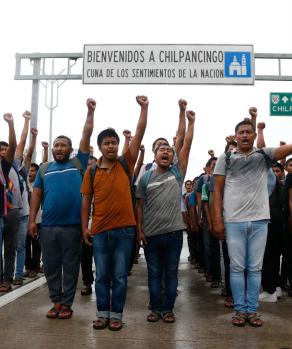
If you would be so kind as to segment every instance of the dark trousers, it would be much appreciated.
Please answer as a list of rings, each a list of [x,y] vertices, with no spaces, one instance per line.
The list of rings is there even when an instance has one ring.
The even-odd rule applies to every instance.
[[[230,283],[230,261],[228,253],[228,247],[226,241],[222,241],[222,248],[224,263],[224,267],[225,271],[224,275],[225,279],[225,288],[227,297],[231,297],[232,295],[232,293]]]
[[[263,290],[271,294],[276,291],[276,287],[280,285],[280,275],[279,277],[281,249],[283,230],[283,221],[271,221],[268,225],[268,231],[267,240],[263,262],[262,273],[262,282]]]
[[[3,236],[4,248],[4,263],[3,270],[1,270],[1,280],[12,282],[14,274],[15,268],[16,247],[17,245],[17,235],[19,224],[20,217],[19,213],[19,209],[9,209],[7,216],[3,218],[4,224]]]
[[[290,287],[291,290],[292,288],[292,228],[290,227],[286,228],[288,229],[284,229],[284,239],[283,246],[284,244],[283,251],[283,259],[285,262],[286,274],[289,281]]]
[[[200,266],[200,267],[204,268],[205,266],[205,252],[204,248],[203,231],[200,227],[198,233],[196,233],[197,244],[198,252],[198,262]]]
[[[196,233],[187,230],[187,237],[188,247],[190,255],[191,258],[196,260],[197,262],[197,245],[196,247],[197,242],[196,237]]]
[[[76,290],[78,280],[80,264],[81,244],[81,227],[76,225],[70,226],[41,227],[41,238],[42,258],[50,296],[52,302],[61,304],[71,306],[73,302]]]
[[[34,271],[38,273],[40,270],[41,247],[41,246],[39,238],[33,238],[28,234],[27,234],[25,246],[26,248],[25,269],[27,270]],[[40,231],[41,227],[38,223],[37,228],[40,236]]]
[[[85,286],[89,286],[93,283],[94,279],[93,273],[92,271],[93,251],[93,247],[91,246],[86,245],[83,240],[82,244],[81,255],[81,267],[83,283]]]
[[[212,275],[213,279],[213,280],[220,281],[221,277],[220,258],[220,244],[218,239],[216,236],[209,232],[210,248],[210,271]]]

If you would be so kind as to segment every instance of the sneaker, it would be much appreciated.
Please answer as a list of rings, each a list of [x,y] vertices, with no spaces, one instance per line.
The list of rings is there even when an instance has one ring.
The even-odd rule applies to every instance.
[[[281,287],[276,287],[276,292],[277,298],[281,298],[282,296],[282,291]]]
[[[23,279],[20,277],[15,277],[15,279],[13,281],[13,285],[18,286],[23,285]]]
[[[263,291],[259,296],[259,301],[265,302],[269,302],[273,303],[277,302],[277,294],[275,290],[275,292],[271,294],[265,291]]]

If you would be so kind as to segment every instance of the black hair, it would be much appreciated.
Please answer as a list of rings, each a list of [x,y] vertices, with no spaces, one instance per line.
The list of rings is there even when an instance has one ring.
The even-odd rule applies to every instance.
[[[158,138],[153,142],[152,147],[152,151],[155,150],[154,148],[157,141],[161,140],[165,141],[165,144],[169,145],[169,143],[165,138],[161,137]]]
[[[97,158],[95,156],[91,155],[90,154],[89,159],[91,160],[95,159],[93,160],[97,161]]]
[[[108,137],[112,137],[116,138],[118,145],[120,141],[118,134],[114,131],[116,130],[108,128],[100,132],[97,138],[97,145],[100,147],[104,138]]]
[[[8,143],[4,141],[0,141],[0,148],[3,147],[7,147],[10,145]]]
[[[68,142],[69,147],[72,148],[72,142],[70,138],[66,136],[62,135],[58,135],[60,136],[56,137],[53,143],[54,144],[56,140],[62,138],[67,140]]]
[[[174,149],[167,143],[163,143],[159,145],[154,149],[154,154],[156,155],[158,151],[162,146],[166,146],[170,147],[173,153],[174,156]]]
[[[276,161],[272,164],[272,167],[276,167],[280,169],[282,173],[284,170],[284,166],[280,163]]]
[[[190,180],[186,180],[184,184],[186,186],[187,183],[189,183],[193,184],[194,183]]]
[[[291,161],[292,163],[292,157],[288,159],[285,163],[285,167],[287,167],[290,163]]]
[[[208,167],[210,167],[212,162],[217,160],[217,157],[211,157],[207,162],[205,166]]]
[[[38,172],[39,168],[39,165],[35,163],[31,163],[30,167],[32,167],[36,169]]]
[[[246,125],[250,125],[252,128],[254,133],[255,132],[256,132],[254,124],[252,123],[250,119],[244,119],[244,120],[238,123],[235,128],[235,134],[236,134],[240,126]]]

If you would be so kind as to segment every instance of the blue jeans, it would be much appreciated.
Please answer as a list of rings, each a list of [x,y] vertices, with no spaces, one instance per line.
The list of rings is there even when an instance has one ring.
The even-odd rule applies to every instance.
[[[17,235],[16,259],[16,266],[15,277],[20,278],[23,276],[23,272],[25,260],[25,254],[26,250],[25,246],[27,233],[28,229],[28,215],[20,217],[18,230]]]
[[[148,285],[150,296],[150,301],[151,309],[156,312],[163,312],[172,311],[175,302],[178,282],[178,268],[183,242],[183,231],[178,231],[147,237],[147,243],[144,248],[148,271]],[[161,284],[163,279],[165,283],[165,288],[162,293]]]
[[[127,277],[133,249],[135,242],[135,227],[129,227],[127,228],[120,228],[107,231],[94,235],[93,240],[93,249],[96,272],[95,289],[96,295],[97,317],[116,318],[121,319],[126,299],[127,287]],[[111,282],[112,280],[112,295],[110,295]]]
[[[228,251],[230,259],[230,280],[234,303],[234,307],[236,312],[251,313],[256,312],[258,305],[258,300],[261,283],[261,272],[267,236],[267,230],[268,220],[261,220],[259,221],[232,223],[225,223],[225,228],[228,247]]]

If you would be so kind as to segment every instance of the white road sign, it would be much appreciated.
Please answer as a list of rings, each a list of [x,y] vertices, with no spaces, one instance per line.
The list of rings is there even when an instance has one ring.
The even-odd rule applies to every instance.
[[[185,45],[163,44],[111,45],[84,45],[83,70],[83,83],[86,84],[241,84],[254,84],[254,58],[252,45]]]

